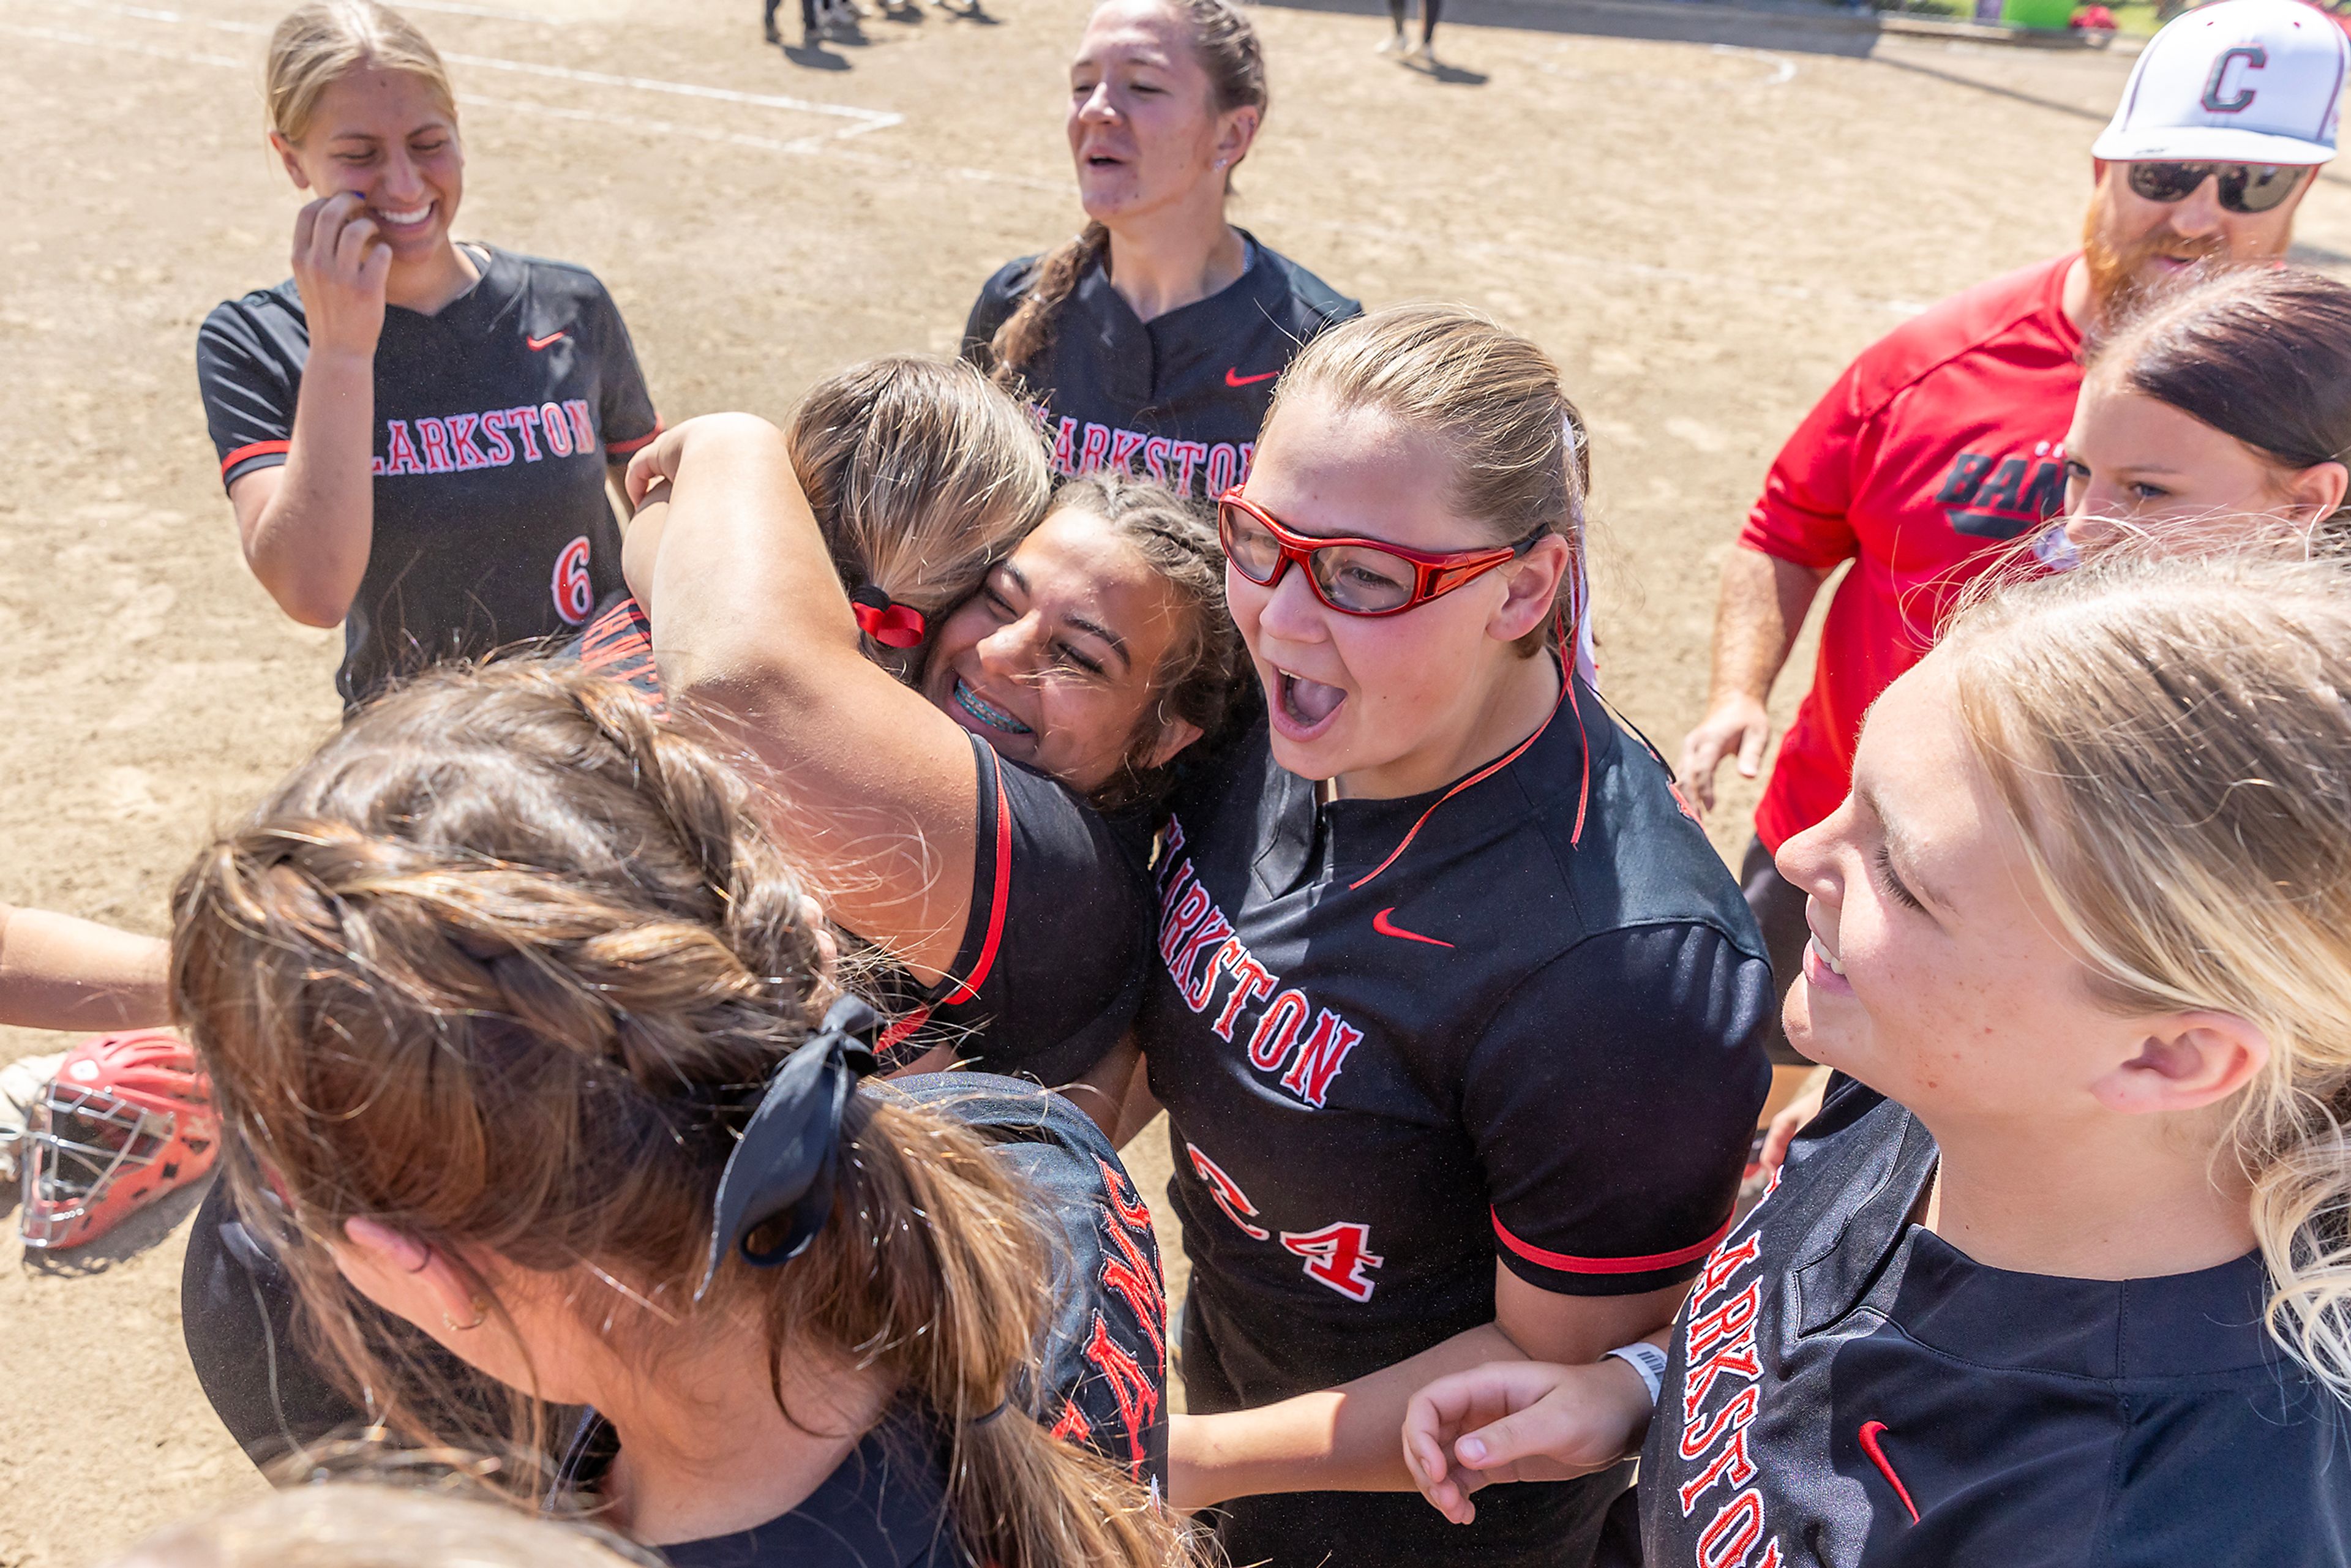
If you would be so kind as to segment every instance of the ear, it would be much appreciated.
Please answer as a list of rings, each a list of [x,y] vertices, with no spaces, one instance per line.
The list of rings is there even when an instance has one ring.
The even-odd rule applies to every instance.
[[[2200,1011],[2164,1016],[2142,1038],[2137,1054],[2108,1071],[2091,1084],[2092,1094],[2107,1109],[2126,1114],[2163,1113],[2190,1111],[2215,1103],[2240,1090],[2267,1066],[2271,1045],[2262,1030],[2245,1019],[2231,1013]]]
[[[1161,768],[1203,736],[1204,732],[1199,727],[1181,719],[1170,719],[1162,725],[1159,736],[1143,760],[1145,768]]]
[[[2295,472],[2286,479],[2284,488],[2298,520],[2314,523],[2325,520],[2342,506],[2347,488],[2351,488],[2351,470],[2343,462],[2326,461]]]
[[[1222,115],[1215,156],[1226,162],[1228,172],[1238,165],[1250,150],[1261,121],[1261,111],[1257,106],[1246,105]]]
[[[1550,616],[1573,558],[1565,538],[1552,532],[1537,542],[1517,562],[1502,567],[1498,574],[1506,584],[1506,597],[1489,622],[1488,634],[1498,641],[1513,642],[1537,628]]]
[[[473,1323],[481,1316],[471,1277],[444,1250],[372,1219],[355,1217],[346,1222],[343,1242],[329,1246],[340,1272],[367,1299],[445,1343],[454,1336],[449,1325]]]
[[[298,190],[310,190],[310,180],[302,167],[296,149],[281,133],[273,131],[266,133],[266,139],[272,150],[277,152],[289,178]]]

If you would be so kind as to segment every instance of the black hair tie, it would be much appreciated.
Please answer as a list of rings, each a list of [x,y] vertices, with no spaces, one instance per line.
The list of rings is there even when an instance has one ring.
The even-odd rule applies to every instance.
[[[888,593],[872,583],[859,587],[850,595],[855,618],[862,632],[878,643],[894,649],[909,649],[921,644],[926,634],[926,620],[920,612],[893,601]]]
[[[871,1038],[880,1024],[874,1010],[862,999],[845,995],[829,1009],[820,1030],[781,1060],[726,1164],[718,1187],[706,1268],[694,1296],[698,1303],[706,1293],[726,1252],[733,1249],[757,1267],[776,1267],[801,1254],[820,1231],[831,1213],[843,1117],[857,1080],[876,1070]],[[781,1234],[755,1242],[770,1226],[779,1227]]]

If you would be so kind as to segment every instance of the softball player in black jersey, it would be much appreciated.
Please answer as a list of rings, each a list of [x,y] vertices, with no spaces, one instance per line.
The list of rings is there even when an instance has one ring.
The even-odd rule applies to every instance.
[[[2314,1568],[2346,1561],[2351,1511],[2342,1467],[2351,1375],[2351,1272],[2340,1247],[2351,1169],[2340,1129],[2351,1099],[2351,601],[2342,563],[2106,560],[2010,591],[1971,611],[1871,709],[1844,806],[1781,849],[1782,871],[1807,893],[1812,936],[1785,1013],[1791,1040],[1837,1071],[1821,1115],[1792,1143],[1774,1190],[1708,1260],[1683,1314],[1650,1353],[1599,1366],[1489,1368],[1440,1382],[1416,1401],[1406,1438],[1432,1500],[1456,1519],[1488,1506],[1482,1480],[1612,1462],[1647,1435],[1622,1542],[1651,1565],[2254,1563]]]
[[[1043,1091],[987,1078],[868,1088],[875,1015],[839,988],[826,925],[729,765],[610,681],[541,662],[425,674],[365,709],[195,863],[175,898],[174,988],[228,1125],[235,1219],[273,1253],[372,1416],[413,1440],[475,1448],[491,1435],[542,1448],[556,1406],[589,1409],[556,1484],[588,1492],[607,1521],[684,1563],[1035,1563],[1058,1568],[1173,1568],[1182,1556],[1170,1517],[1149,1498],[1163,1317],[1147,1213],[1092,1124]],[[376,1312],[434,1342],[432,1355],[386,1354]],[[1061,1438],[1100,1442],[1110,1462]]]
[[[450,238],[463,190],[463,158],[451,86],[432,45],[397,15],[367,0],[340,0],[291,12],[272,34],[266,70],[271,142],[298,187],[317,193],[296,220],[293,279],[216,308],[198,334],[198,371],[209,423],[249,566],[283,610],[307,625],[345,625],[345,657],[336,680],[347,704],[358,704],[423,664],[578,628],[622,578],[608,472],[659,428],[625,327],[604,288],[586,271]]]
[[[628,477],[638,497],[668,479],[668,501],[649,503],[630,525],[631,582],[648,611],[660,678],[672,701],[716,711],[790,789],[775,830],[834,887],[841,924],[893,955],[929,988],[942,1023],[985,1023],[979,1064],[1058,1085],[1088,1071],[1121,1037],[1135,1006],[1148,925],[1147,810],[1165,790],[1175,760],[1197,739],[1224,730],[1248,680],[1223,603],[1211,532],[1162,490],[1099,475],[1065,484],[1041,521],[930,634],[912,690],[865,656],[860,626],[797,480],[790,443],[770,424],[744,414],[688,421],[641,453]]]
[[[1231,172],[1249,152],[1269,104],[1262,49],[1251,23],[1227,0],[1109,0],[1094,11],[1072,66],[1068,134],[1088,222],[1081,235],[1049,254],[1011,262],[987,281],[965,327],[965,354],[1025,392],[1053,441],[1053,464],[1063,476],[1104,469],[1136,473],[1188,498],[1211,499],[1246,476],[1276,379],[1304,342],[1362,308],[1225,219]]]
[[[1267,695],[1265,725],[1217,770],[1176,795],[1160,862],[1160,936],[1135,1033],[1173,1133],[1176,1201],[1194,1272],[1183,1328],[1187,1409],[1171,1437],[1171,1497],[1181,1507],[1218,1509],[1220,1545],[1234,1563],[1585,1563],[1623,1473],[1523,1490],[1468,1531],[1447,1526],[1412,1495],[1397,1437],[1407,1397],[1439,1371],[1573,1343],[1584,1360],[1664,1325],[1728,1219],[1768,1071],[1757,1041],[1771,996],[1767,963],[1735,886],[1649,754],[1619,731],[1559,653],[1586,481],[1576,415],[1539,350],[1467,311],[1415,307],[1339,326],[1308,347],[1282,382],[1250,481],[1222,502],[1228,599]]]

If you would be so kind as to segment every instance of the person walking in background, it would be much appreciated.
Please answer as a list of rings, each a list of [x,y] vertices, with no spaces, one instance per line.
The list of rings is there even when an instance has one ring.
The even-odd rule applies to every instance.
[[[1422,18],[1421,43],[1416,52],[1407,43],[1405,27],[1409,0],[1387,0],[1393,30],[1391,36],[1378,46],[1376,52],[1395,54],[1407,58],[1416,57],[1425,65],[1434,67],[1433,39],[1439,17],[1441,0],[1421,0]]]
[[[270,144],[298,188],[316,193],[296,220],[292,280],[218,306],[199,330],[196,362],[208,421],[249,567],[280,607],[300,623],[346,631],[338,691],[353,706],[423,664],[578,628],[623,580],[608,473],[660,428],[624,323],[602,286],[584,269],[451,239],[465,169],[452,86],[434,46],[399,15],[369,0],[323,0],[287,15],[270,37],[266,78]]]
[[[2054,517],[2064,507],[2066,433],[2081,384],[2083,336],[2199,263],[2245,264],[2283,258],[2313,169],[2335,157],[2339,92],[2351,51],[2342,28],[2298,0],[2218,0],[2162,31],[2140,56],[2113,120],[2093,147],[2095,184],[2081,251],[2007,274],[1941,303],[1871,345],[1847,368],[1782,449],[1725,568],[1717,612],[1708,712],[1682,745],[1677,782],[1699,810],[1713,807],[1715,774],[1727,758],[1755,777],[1770,734],[1765,701],[1819,588],[1837,567],[1852,562],[1830,605],[1817,667],[1759,807],[1740,875],[1784,993],[1805,940],[1802,895],[1772,865],[1779,845],[1833,812],[1846,792],[1860,718],[1872,701],[1928,650],[1943,613],[1969,580],[2002,557],[2009,541]],[[1799,1062],[1775,1029],[1775,1061]]]
[[[1138,473],[1191,500],[1211,499],[1245,479],[1277,378],[1306,341],[1362,308],[1226,219],[1232,172],[1250,152],[1270,102],[1262,47],[1249,19],[1228,0],[1110,0],[1092,14],[1072,66],[1068,135],[1088,224],[1078,236],[1046,255],[1012,261],[987,280],[966,323],[964,355],[1026,395],[1053,439],[1053,465],[1064,476],[1104,468]]]

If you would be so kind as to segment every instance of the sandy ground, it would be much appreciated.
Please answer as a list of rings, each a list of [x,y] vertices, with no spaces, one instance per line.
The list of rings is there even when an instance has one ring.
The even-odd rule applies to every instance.
[[[1921,303],[2068,245],[2086,191],[2088,145],[2122,85],[2124,58],[1889,39],[1697,7],[1648,8],[1578,0],[1457,0],[1434,75],[1372,57],[1384,22],[1359,0],[1264,7],[1276,109],[1244,176],[1238,221],[1367,303],[1462,298],[1534,335],[1557,356],[1596,434],[1598,601],[1607,691],[1669,750],[1700,709],[1715,572],[1774,449],[1844,360]],[[78,0],[9,0],[0,10],[0,134],[12,150],[12,216],[0,232],[0,359],[14,414],[0,424],[0,612],[21,656],[1,718],[0,896],[158,931],[170,883],[202,833],[298,758],[332,722],[337,638],[285,621],[242,569],[193,385],[193,333],[215,300],[281,278],[296,202],[260,146],[257,63],[271,0],[191,0],[181,13]],[[471,182],[460,232],[592,267],[621,303],[667,418],[732,407],[780,414],[812,377],[882,350],[950,350],[977,283],[1002,260],[1056,241],[1078,222],[1061,137],[1063,66],[1083,0],[1003,0],[996,20],[871,21],[865,42],[810,57],[758,47],[749,0],[509,0],[417,5],[465,93]],[[0,1244],[0,1568],[90,1563],[155,1525],[259,1485],[214,1424],[186,1366],[175,1321],[184,1201],[68,1261],[23,1260],[11,1226]],[[2331,174],[2305,204],[2306,259],[2351,262],[2351,198]],[[1743,842],[1753,789],[1734,789],[1714,826],[1726,852]],[[1134,1146],[1147,1193],[1164,1184],[1165,1142],[1154,1133]],[[0,1030],[0,1061],[58,1042]]]

